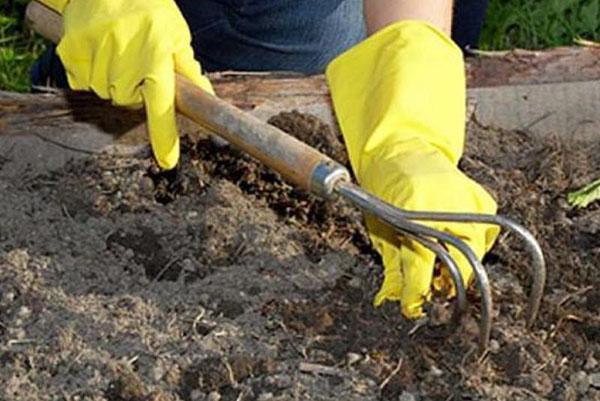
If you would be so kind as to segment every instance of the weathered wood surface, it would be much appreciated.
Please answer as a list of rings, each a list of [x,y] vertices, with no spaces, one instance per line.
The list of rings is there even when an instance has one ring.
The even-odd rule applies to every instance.
[[[529,130],[534,134],[551,134],[579,140],[598,140],[600,136],[600,48],[589,47],[575,48],[569,47],[537,52],[519,50],[504,54],[470,59],[467,64],[468,92],[474,116],[483,123],[504,128]],[[20,94],[0,92],[0,157],[13,160],[23,158],[31,163],[55,164],[79,152],[96,152],[106,148],[112,152],[128,152],[136,149],[129,146],[146,142],[143,112],[114,107],[88,93]],[[323,76],[306,77],[294,75],[231,73],[212,74],[211,79],[219,96],[264,120],[281,111],[295,109],[315,115],[335,126],[327,85]],[[198,127],[181,118],[181,130],[188,133],[198,131]]]

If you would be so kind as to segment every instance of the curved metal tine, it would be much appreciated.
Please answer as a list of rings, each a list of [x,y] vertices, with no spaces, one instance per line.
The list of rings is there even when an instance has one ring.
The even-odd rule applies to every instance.
[[[452,319],[454,323],[458,323],[463,314],[465,313],[467,304],[466,295],[463,279],[456,263],[449,253],[439,244],[423,236],[413,234],[404,231],[403,234],[420,243],[435,254],[440,261],[447,266],[456,289],[456,306],[454,310]]]
[[[473,269],[474,274],[482,300],[479,345],[479,350],[482,354],[487,348],[491,334],[492,318],[492,313],[493,305],[490,285],[487,273],[475,254],[471,248],[462,240],[452,235],[423,226],[422,225],[419,229],[423,235],[427,235],[437,239],[443,243],[446,243],[454,247],[464,255]]]
[[[432,238],[451,245],[460,251],[466,258],[472,267],[482,299],[479,345],[480,352],[484,352],[487,347],[491,333],[492,313],[492,299],[489,281],[487,273],[472,250],[465,242],[458,238],[448,234],[414,222],[407,220],[403,213],[404,211],[368,193],[350,182],[339,182],[335,189],[338,194],[355,205],[381,219],[402,232],[407,232]]]
[[[507,217],[498,215],[463,213],[418,212],[402,210],[403,217],[411,220],[432,221],[446,221],[464,223],[471,223],[492,224],[500,226],[516,234],[523,239],[531,256],[532,262],[530,274],[532,277],[532,286],[529,297],[528,303],[526,323],[528,327],[531,327],[537,316],[543,295],[546,278],[546,264],[544,258],[543,252],[538,242],[530,231],[522,225]]]

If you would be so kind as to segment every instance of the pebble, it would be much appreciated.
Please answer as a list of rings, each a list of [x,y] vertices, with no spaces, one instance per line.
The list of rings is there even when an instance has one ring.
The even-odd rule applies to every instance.
[[[158,363],[152,367],[151,371],[151,375],[152,377],[155,382],[159,382],[164,375],[165,374],[165,370],[163,365],[159,363]]]
[[[0,298],[2,302],[11,303],[17,298],[16,292],[12,291],[8,291],[4,293],[0,293]]]
[[[21,306],[17,312],[17,317],[19,317],[21,319],[25,319],[31,316],[31,309],[26,306]]]
[[[294,383],[294,381],[291,376],[284,374],[278,374],[271,376],[267,377],[265,381],[269,385],[276,387],[278,389],[282,389],[292,387]]]
[[[443,375],[443,371],[439,368],[437,366],[433,365],[432,367],[431,365],[430,371],[431,375],[435,377],[440,377]]]
[[[568,401],[577,401],[578,397],[577,392],[571,385],[566,385],[561,400]]]
[[[490,352],[494,353],[499,351],[500,349],[500,345],[498,341],[494,339],[491,339],[489,345]]]
[[[579,371],[572,374],[569,379],[570,383],[579,394],[585,394],[588,390],[590,386],[590,380],[586,372],[582,371]]]
[[[269,392],[264,393],[260,394],[257,400],[260,401],[265,401],[272,400],[274,397],[273,393]]]
[[[5,258],[8,263],[16,268],[20,270],[26,270],[30,260],[30,257],[26,250],[18,249],[10,251]]]
[[[531,382],[531,388],[536,392],[543,396],[547,396],[553,391],[554,387],[552,379],[544,372],[537,372],[532,375]]]
[[[206,398],[206,401],[220,401],[221,399],[221,395],[220,393],[216,391],[211,391]]]
[[[210,295],[206,293],[203,293],[199,295],[199,303],[202,305],[207,305],[209,304],[211,300],[211,296]]]
[[[407,391],[403,391],[400,395],[398,399],[398,401],[416,401],[416,396],[413,394]]]
[[[188,272],[192,272],[196,270],[194,262],[191,259],[187,258],[183,260],[182,265],[182,270]]]
[[[8,336],[13,340],[21,340],[25,338],[26,334],[25,330],[19,327],[12,327],[8,329]]]
[[[353,288],[358,289],[362,288],[362,281],[361,279],[357,277],[353,277],[352,279],[348,281],[348,285]]]
[[[598,373],[594,373],[589,375],[588,377],[590,385],[595,388],[600,388],[600,372]]]
[[[154,188],[154,184],[152,180],[148,177],[143,177],[140,181],[139,185],[140,187],[141,192],[145,193],[146,194],[150,194],[153,192]]]
[[[202,401],[205,399],[204,394],[201,390],[197,389],[195,389],[191,391],[190,398],[191,401]]]
[[[362,359],[362,357],[360,354],[354,353],[348,353],[347,356],[347,362],[349,366],[350,366],[356,363]]]
[[[598,366],[598,362],[594,357],[594,356],[590,354],[587,358],[584,367],[584,369],[588,371],[593,370]]]

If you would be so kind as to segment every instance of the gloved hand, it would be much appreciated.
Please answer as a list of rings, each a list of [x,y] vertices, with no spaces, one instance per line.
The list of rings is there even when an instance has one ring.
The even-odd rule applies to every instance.
[[[64,35],[56,51],[66,68],[69,85],[76,90],[92,90],[105,99],[112,99],[113,103],[122,106],[145,106],[151,145],[158,163],[162,169],[171,169],[176,166],[179,156],[179,141],[175,117],[175,72],[182,74],[207,92],[214,94],[211,84],[201,73],[200,65],[195,61],[193,51],[190,45],[191,37],[187,24],[173,0],[41,0],[48,6],[63,14]]]
[[[353,170],[361,186],[396,206],[410,210],[487,213],[496,213],[496,203],[484,189],[461,172],[457,166],[463,150],[465,123],[465,74],[461,50],[444,34],[423,22],[405,21],[388,26],[334,60],[326,70],[335,110],[348,150]],[[418,243],[399,236],[391,229],[372,217],[367,216],[367,224],[373,245],[383,258],[385,280],[375,300],[375,306],[387,300],[401,301],[403,315],[410,318],[422,317],[422,305],[430,296],[432,287],[453,292],[449,272],[433,278],[435,255]],[[498,235],[498,229],[492,226],[460,223],[427,223],[429,226],[455,235],[466,241],[481,259]],[[463,256],[451,247],[450,253],[457,261],[465,283],[472,279],[472,270]]]

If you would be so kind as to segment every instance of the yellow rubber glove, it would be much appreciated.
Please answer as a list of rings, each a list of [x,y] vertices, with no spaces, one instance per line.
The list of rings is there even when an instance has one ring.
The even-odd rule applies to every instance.
[[[173,0],[68,0],[43,0],[45,4],[59,11],[63,10],[63,23],[64,35],[56,50],[66,68],[69,85],[76,90],[92,90],[105,99],[112,99],[114,104],[124,106],[145,106],[151,145],[158,163],[162,169],[173,169],[179,160],[179,140],[175,117],[175,72],[180,73],[208,92],[214,93],[210,82],[202,75],[200,65],[195,61],[193,51],[190,45],[191,37],[187,24]]]
[[[62,14],[65,7],[69,0],[41,0],[42,3],[59,13]]]
[[[353,170],[362,187],[397,206],[410,210],[496,213],[496,203],[484,189],[461,172],[457,166],[463,150],[465,123],[465,70],[461,51],[445,34],[423,22],[403,21],[388,26],[334,60],[327,69],[327,76],[337,117],[348,149]],[[374,301],[377,306],[386,300],[401,301],[403,314],[411,319],[422,316],[422,304],[430,297],[432,285],[437,289],[444,289],[452,296],[453,288],[447,272],[438,277],[433,277],[435,255],[417,243],[398,236],[395,232],[372,217],[367,217],[367,223],[373,245],[382,256],[384,265],[384,282]],[[498,235],[498,228],[485,225],[450,223],[424,223],[430,226],[458,236],[466,241],[481,259]],[[464,280],[468,283],[472,277],[472,270],[463,256],[451,247],[450,252],[457,261]]]

